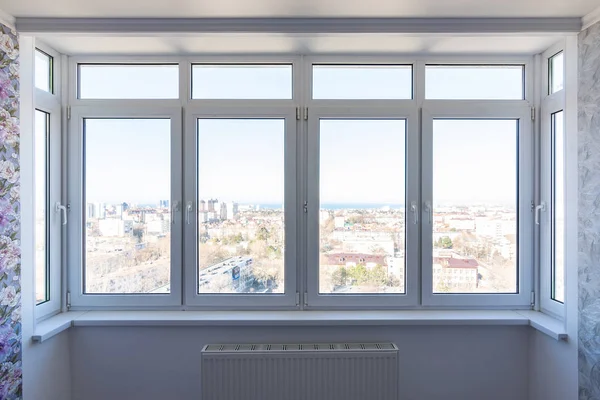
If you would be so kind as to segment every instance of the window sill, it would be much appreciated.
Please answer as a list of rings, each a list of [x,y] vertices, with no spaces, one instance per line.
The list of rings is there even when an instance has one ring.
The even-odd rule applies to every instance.
[[[34,342],[43,342],[72,326],[81,327],[106,326],[437,326],[524,326],[528,325],[557,340],[566,340],[567,336],[563,323],[539,312],[531,311],[479,310],[445,310],[441,311],[425,310],[401,311],[104,311],[70,312],[60,314],[38,324],[32,338]]]

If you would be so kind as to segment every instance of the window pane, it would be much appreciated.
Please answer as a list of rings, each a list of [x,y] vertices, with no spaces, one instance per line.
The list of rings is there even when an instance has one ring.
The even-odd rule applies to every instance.
[[[192,72],[192,99],[292,99],[292,65],[238,65],[232,64],[230,65],[193,65]]]
[[[489,65],[426,65],[426,99],[445,99],[466,100],[470,99],[495,100],[517,100],[524,99],[524,67],[520,65],[493,66]]]
[[[79,98],[84,99],[179,99],[179,65],[135,65],[79,64]]]
[[[518,120],[453,120],[435,119],[433,126],[433,292],[438,293],[516,293],[518,289],[517,275],[518,233],[517,204]]]
[[[565,209],[565,194],[564,189],[565,185],[564,174],[564,129],[563,110],[552,115],[553,141],[553,190],[554,202],[552,223],[553,227],[553,265],[552,298],[557,301],[564,302],[564,277],[565,265],[564,254],[565,238],[564,231]]]
[[[281,119],[199,119],[198,124],[198,190],[199,248],[199,293],[284,293],[285,228],[284,213],[284,155],[285,121]]]
[[[560,52],[549,59],[549,94],[552,94],[561,90],[564,88],[564,61],[563,52]]]
[[[34,141],[35,169],[35,248],[36,304],[40,304],[49,300],[49,261],[49,257],[47,243],[48,238],[47,219],[48,195],[48,187],[47,183],[48,175],[48,147],[49,121],[50,115],[37,109],[35,112],[35,137]]]
[[[412,99],[412,65],[313,65],[313,99]]]
[[[45,53],[41,51],[36,49],[35,54],[35,84],[36,88],[52,93],[53,91],[52,76],[53,78],[53,58]]]
[[[406,120],[320,120],[320,223],[319,292],[330,294],[377,293],[405,293],[405,158]]]
[[[85,184],[85,228],[85,293],[169,293],[170,271],[170,241],[171,215],[169,206],[170,192],[170,151],[171,124],[169,119],[86,119],[84,128]]]

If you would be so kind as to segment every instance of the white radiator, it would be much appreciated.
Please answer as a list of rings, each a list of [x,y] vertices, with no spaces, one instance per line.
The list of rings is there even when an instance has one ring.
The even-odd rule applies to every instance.
[[[201,385],[202,400],[398,400],[398,347],[391,343],[336,343],[334,344],[246,344],[208,345],[203,348],[201,359]]]

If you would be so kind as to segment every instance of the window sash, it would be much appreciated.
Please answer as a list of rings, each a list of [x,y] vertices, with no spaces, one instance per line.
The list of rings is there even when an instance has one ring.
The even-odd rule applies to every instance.
[[[84,247],[85,233],[84,177],[83,140],[84,120],[98,118],[128,118],[132,119],[163,118],[171,120],[171,187],[170,206],[181,199],[182,188],[181,183],[182,166],[181,159],[182,137],[181,112],[180,108],[160,107],[128,108],[102,107],[73,107],[70,124],[69,147],[69,181],[68,196],[71,207],[69,214],[68,244],[69,282],[72,309],[91,307],[146,307],[181,306],[182,258],[181,212],[172,212],[173,223],[171,233],[170,294],[84,294],[84,276],[85,260]]]
[[[533,216],[531,210],[531,204],[534,199],[534,169],[533,156],[534,152],[531,115],[530,107],[516,101],[512,106],[496,107],[478,102],[463,102],[459,104],[445,104],[441,102],[433,102],[425,105],[422,115],[422,181],[421,185],[422,205],[422,229],[421,246],[422,306],[449,307],[529,307],[531,303],[531,294],[533,290],[533,264],[534,260],[533,237]],[[427,203],[433,201],[433,153],[433,119],[460,119],[519,119],[518,165],[518,292],[514,294],[495,293],[491,294],[445,294],[433,293],[432,241],[432,225],[427,218]]]
[[[552,123],[553,114],[564,110],[564,97],[556,94],[545,99],[542,105],[541,115],[540,156],[540,203],[545,203],[545,211],[541,213],[539,231],[540,238],[539,255],[540,307],[542,311],[558,316],[564,316],[565,304],[552,299],[554,281],[553,270],[554,255],[553,244],[554,234],[552,221],[554,217],[553,172],[553,159],[552,154],[554,133]],[[564,265],[564,273],[566,277],[566,252],[565,250]],[[566,156],[566,135],[563,142],[565,146],[562,150]],[[562,235],[565,240],[567,235]],[[566,194],[566,186],[564,189]],[[566,223],[564,229],[566,230]]]
[[[298,259],[297,238],[298,220],[297,213],[298,207],[296,179],[297,161],[296,162],[297,136],[296,108],[286,107],[278,108],[220,107],[189,107],[186,111],[186,128],[184,142],[184,187],[185,193],[182,207],[192,201],[192,214],[196,215],[198,204],[198,146],[197,123],[198,119],[285,119],[285,133],[284,144],[285,148],[284,197],[285,239],[284,294],[214,294],[208,293],[198,294],[198,218],[191,218],[192,223],[184,225],[185,304],[189,306],[200,306],[211,309],[228,308],[245,309],[296,308]]]
[[[42,318],[59,311],[61,307],[62,267],[62,252],[61,241],[62,225],[61,215],[55,211],[55,204],[61,201],[61,174],[62,169],[61,152],[61,119],[60,106],[53,102],[36,101],[36,109],[49,114],[49,119],[47,145],[47,155],[46,166],[48,170],[46,174],[46,196],[47,200],[46,219],[46,243],[47,261],[47,283],[49,300],[35,306],[35,318]]]
[[[305,162],[307,174],[307,197],[308,205],[306,239],[307,246],[306,265],[307,287],[305,307],[312,309],[325,308],[394,308],[414,306],[418,304],[419,292],[418,249],[419,241],[418,232],[419,226],[409,222],[414,218],[408,206],[406,211],[405,240],[405,294],[319,294],[319,218],[320,200],[319,173],[320,119],[406,119],[406,194],[405,203],[419,202],[418,184],[419,158],[418,146],[419,146],[417,114],[415,108],[377,108],[369,109],[361,107],[353,109],[345,107],[316,107],[310,109],[308,123],[307,144],[308,144]]]

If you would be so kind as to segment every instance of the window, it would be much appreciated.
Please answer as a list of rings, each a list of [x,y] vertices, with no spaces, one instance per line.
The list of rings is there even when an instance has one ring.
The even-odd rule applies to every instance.
[[[562,51],[552,56],[549,60],[548,67],[549,85],[548,83],[549,90],[549,94],[556,93],[564,88],[564,57]]]
[[[181,148],[182,144],[181,113],[179,107],[135,107],[73,107],[69,140],[69,171],[71,179],[68,191],[71,206],[68,232],[70,269],[69,284],[80,289],[71,291],[71,306],[77,307],[83,304],[87,306],[169,306],[181,303],[182,228],[181,197]]]
[[[78,64],[78,99],[179,99],[179,66],[175,64],[154,65],[150,64]]]
[[[412,99],[412,67],[408,65],[313,65],[312,70],[313,76],[312,99]]]
[[[138,119],[86,118],[83,122],[84,126],[85,238],[85,293],[95,294],[104,293],[170,293],[171,237],[171,212],[170,208],[171,178],[170,157],[171,123],[169,119]]]
[[[517,273],[518,245],[518,120],[467,119],[433,119],[433,200],[431,210],[433,251],[431,256],[434,262],[450,273],[467,274],[477,280],[475,284],[459,284],[452,279],[436,273],[433,277],[433,293],[516,293],[518,289]]]
[[[35,87],[46,92],[50,93],[54,93],[54,85],[53,78],[54,74],[53,57],[38,49],[36,49],[35,54]]]
[[[523,65],[426,65],[426,99],[471,100],[520,100],[525,98],[525,69]]]
[[[41,47],[35,49],[34,66],[34,109],[31,115],[34,129],[32,138],[33,180],[32,202],[34,223],[33,238],[34,254],[35,312],[36,318],[43,318],[61,311],[61,283],[62,252],[61,250],[62,228],[66,222],[66,208],[62,208],[61,187],[62,183],[61,146],[61,123],[60,86],[55,76],[60,76],[60,57],[52,49]],[[2,122],[10,129],[9,120]],[[21,110],[21,116],[25,119],[25,110]]]
[[[474,104],[462,104],[452,107],[441,104],[427,105],[423,113],[423,174],[422,178],[423,214],[422,245],[423,303],[431,306],[452,305],[456,306],[497,304],[500,298],[504,304],[529,304],[532,290],[531,262],[533,255],[533,221],[531,207],[533,199],[534,163],[530,155],[533,150],[532,124],[529,107],[516,104],[505,108],[495,106],[476,110]]]
[[[540,152],[541,156],[540,191],[540,199],[535,209],[535,221],[540,233],[540,254],[539,258],[540,274],[540,308],[544,311],[559,316],[564,316],[566,257],[567,230],[565,226],[567,207],[567,180],[565,176],[568,153],[566,125],[565,121],[564,60],[562,48],[558,45],[548,50],[543,56],[547,63],[546,96],[542,99],[541,116],[541,135]]]
[[[324,58],[289,60],[271,57],[251,63],[214,61],[207,57],[202,60],[135,64],[105,64],[74,60],[71,69],[78,72],[78,89],[71,92],[72,107],[68,140],[68,278],[73,310],[94,308],[289,309],[451,307],[529,308],[533,289],[535,172],[533,125],[525,76],[527,58],[514,64],[467,64],[387,63],[375,56],[362,64],[334,62]],[[561,263],[554,263],[554,292],[560,293]],[[551,120],[556,137],[560,117],[557,113]]]
[[[50,282],[49,275],[50,263],[49,246],[48,248],[49,236],[48,234],[49,228],[48,220],[49,202],[48,184],[50,172],[48,167],[49,163],[49,143],[50,114],[36,109],[35,117],[34,158],[35,165],[34,169],[35,189],[35,257],[35,294],[36,304],[40,304],[50,300]]]
[[[565,259],[564,253],[565,245],[565,183],[564,172],[565,164],[564,153],[565,149],[564,130],[564,112],[560,111],[552,114],[552,177],[551,181],[552,185],[552,253],[552,299],[562,303],[564,299]]]
[[[406,120],[368,120],[320,119],[320,154],[319,258],[319,292],[330,294],[367,293],[404,293],[405,261],[405,164]]]
[[[255,294],[284,293],[285,267],[285,119],[198,119],[198,163],[199,289],[198,293],[238,293]]]
[[[292,65],[240,64],[197,64],[192,66],[192,99],[292,99]]]

